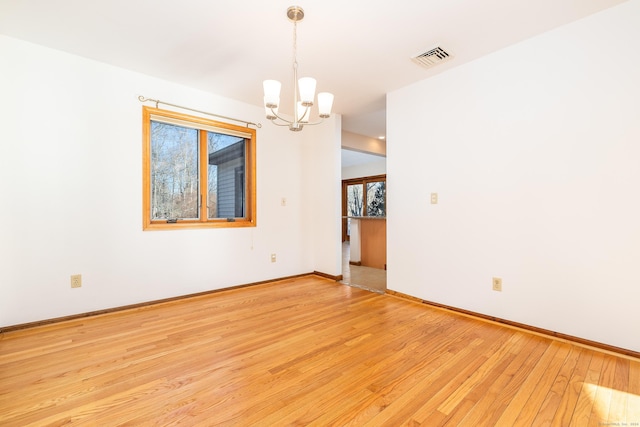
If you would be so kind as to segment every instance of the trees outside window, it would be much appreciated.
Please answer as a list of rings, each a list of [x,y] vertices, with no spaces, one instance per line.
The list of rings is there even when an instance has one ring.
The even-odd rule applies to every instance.
[[[367,190],[367,216],[386,217],[386,181],[366,182]]]
[[[363,216],[363,210],[364,206],[363,201],[362,183],[347,185],[347,211],[346,215],[355,217],[358,216]]]

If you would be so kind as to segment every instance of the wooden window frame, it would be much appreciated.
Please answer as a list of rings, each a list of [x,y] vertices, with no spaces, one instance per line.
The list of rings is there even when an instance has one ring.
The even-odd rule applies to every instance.
[[[257,223],[256,194],[256,130],[251,128],[239,126],[181,113],[151,107],[143,106],[143,226],[143,230],[163,230],[217,228],[255,227]],[[202,201],[199,208],[199,219],[187,220],[179,220],[175,222],[170,222],[166,219],[158,220],[151,220],[151,126],[152,116],[186,122],[200,131],[199,145],[199,195]],[[208,189],[206,176],[208,165],[207,152],[207,141],[206,134],[210,128],[217,128],[222,134],[226,130],[250,135],[245,141],[245,183],[246,188],[245,201],[245,217],[229,219],[224,218],[208,219],[206,198]]]

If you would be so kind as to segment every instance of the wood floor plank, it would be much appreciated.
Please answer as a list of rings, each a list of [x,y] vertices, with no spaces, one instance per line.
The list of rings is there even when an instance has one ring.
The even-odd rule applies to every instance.
[[[532,425],[536,417],[539,413],[545,398],[549,392],[557,377],[557,375],[572,347],[565,344],[560,346],[556,354],[550,361],[545,370],[541,375],[539,380],[533,389],[526,403],[526,407],[521,411],[516,420],[516,425]]]
[[[629,387],[627,393],[628,397],[627,404],[627,422],[630,426],[633,422],[640,426],[640,361],[631,360],[629,368]]]
[[[496,423],[500,425],[514,425],[517,419],[520,415],[522,411],[528,409],[527,403],[531,395],[542,378],[546,373],[549,365],[556,355],[561,345],[558,343],[552,342],[541,357],[537,362],[535,367],[519,388],[517,393],[510,402],[505,410]]]
[[[467,413],[459,425],[496,425],[497,421],[520,388],[549,345],[549,341],[533,336],[528,336],[516,357],[499,376],[495,382],[486,388],[478,388],[475,392],[478,398],[477,404]]]
[[[502,372],[515,356],[510,351],[522,337],[520,336],[510,336],[507,341],[494,351],[492,350],[485,362],[467,378],[460,384],[450,391],[445,393],[446,395],[442,403],[437,409],[440,412],[447,415],[451,414],[455,409],[470,393],[476,386],[484,381],[488,377],[493,381],[493,375]]]
[[[425,401],[429,401],[434,395],[451,381],[458,382],[460,378],[469,375],[483,363],[486,359],[479,357],[469,360],[465,357],[473,350],[469,348],[469,352],[462,352],[452,358],[449,362],[445,363],[431,376],[423,378],[399,396],[394,396],[390,404],[381,412],[367,422],[364,426],[393,425],[400,425],[404,422],[408,422],[416,411],[422,406]],[[387,398],[391,397],[390,393]]]
[[[558,372],[558,373],[533,421],[533,425],[540,426],[550,426],[560,405],[562,398],[565,394],[569,381],[577,364],[581,350],[576,347],[570,347],[569,352]]]
[[[572,414],[570,425],[578,427],[588,425],[592,410],[594,405],[597,386],[600,380],[602,368],[604,363],[605,355],[601,353],[593,353],[585,379],[582,385],[573,415]]]
[[[592,354],[589,350],[581,349],[575,368],[564,392],[561,396],[558,404],[558,408],[550,425],[557,427],[562,427],[570,425],[578,400],[590,363]]]
[[[567,425],[584,426],[591,422],[640,421],[640,361],[592,350],[399,298],[341,285],[318,276],[307,276],[85,318],[0,334],[0,426],[110,425],[269,426],[300,425],[317,426],[426,426]]]
[[[594,398],[594,402],[589,420],[589,426],[600,426],[603,424],[607,423],[610,410],[611,402],[613,395],[613,387],[615,379],[616,364],[617,360],[614,356],[609,355],[605,355],[602,369]]]
[[[629,421],[627,418],[628,393],[624,391],[629,389],[629,374],[630,364],[628,359],[616,359],[616,365],[613,384],[612,387],[612,396],[608,418],[606,422],[611,425],[623,423],[627,424]]]

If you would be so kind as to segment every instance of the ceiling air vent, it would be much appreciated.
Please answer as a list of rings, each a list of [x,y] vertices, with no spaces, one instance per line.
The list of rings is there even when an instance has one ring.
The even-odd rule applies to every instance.
[[[430,68],[443,62],[451,58],[450,54],[440,47],[436,47],[412,58],[413,61],[421,65],[426,68]]]

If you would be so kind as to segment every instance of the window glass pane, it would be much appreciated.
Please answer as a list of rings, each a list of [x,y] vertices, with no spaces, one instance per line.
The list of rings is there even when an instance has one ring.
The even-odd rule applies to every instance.
[[[363,184],[355,184],[353,185],[347,185],[347,216],[363,216]]]
[[[213,132],[207,132],[208,158],[208,219],[223,218],[245,218],[246,195],[245,170],[245,138]]]
[[[379,181],[377,182],[371,182],[367,183],[367,216],[375,216],[382,217],[386,216],[386,181]]]
[[[151,189],[151,219],[198,219],[198,214],[198,134],[197,130],[151,120],[151,177],[150,181]]]
[[[352,184],[347,186],[347,216],[363,216],[363,184]],[[349,218],[347,221],[347,227],[346,234],[350,237],[350,229],[351,221]]]

